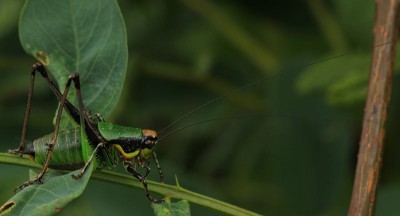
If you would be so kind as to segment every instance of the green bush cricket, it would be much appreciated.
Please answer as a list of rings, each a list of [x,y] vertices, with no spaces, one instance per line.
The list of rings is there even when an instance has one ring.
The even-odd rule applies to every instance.
[[[157,133],[152,130],[125,127],[105,122],[100,114],[91,114],[85,107],[82,100],[80,86],[79,74],[75,73],[69,76],[68,81],[62,94],[58,88],[48,75],[47,71],[42,63],[35,63],[32,67],[30,86],[23,126],[20,145],[17,149],[9,151],[10,153],[29,156],[33,160],[38,163],[44,165],[37,177],[22,184],[15,190],[21,190],[30,185],[43,182],[44,175],[49,167],[59,170],[76,170],[81,169],[80,173],[72,178],[77,179],[83,176],[89,164],[93,163],[95,168],[112,168],[121,162],[124,165],[125,169],[142,183],[148,200],[153,203],[160,203],[164,201],[155,199],[149,193],[147,186],[146,178],[150,172],[149,163],[150,156],[154,159],[157,166],[161,182],[164,183],[164,177],[153,148],[157,143]],[[32,99],[35,77],[37,71],[47,81],[51,89],[56,96],[60,103],[56,115],[54,132],[28,143],[25,141]],[[67,111],[74,124],[74,128],[67,130],[59,130],[60,123],[63,110]],[[78,109],[66,98],[73,81],[78,102]],[[140,174],[136,169],[140,167],[145,169],[145,175]]]

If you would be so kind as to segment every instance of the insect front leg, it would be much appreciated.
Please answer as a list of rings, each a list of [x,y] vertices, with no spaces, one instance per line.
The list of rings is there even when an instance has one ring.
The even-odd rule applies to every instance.
[[[161,167],[158,161],[156,153],[153,150],[152,155],[157,167],[159,176],[160,177],[160,181],[161,183],[165,183],[164,179],[164,175],[162,171]]]
[[[60,104],[57,110],[55,126],[54,134],[48,147],[48,151],[46,155],[46,159],[41,171],[38,175],[37,177],[24,183],[14,190],[21,190],[26,187],[33,184],[38,183],[43,183],[43,178],[46,171],[47,171],[51,155],[53,151],[55,143],[56,143],[58,135],[60,122],[63,110],[70,87],[72,81],[76,79],[79,75],[75,74],[72,75],[71,74],[67,82],[64,92],[61,97]]]
[[[146,176],[141,175],[133,166],[129,161],[124,161],[124,165],[126,170],[130,173],[142,183],[145,191],[146,196],[150,202],[159,204],[165,202],[162,200],[158,200],[153,198],[150,193],[148,189],[146,178],[150,170],[146,165],[145,167],[147,171]]]

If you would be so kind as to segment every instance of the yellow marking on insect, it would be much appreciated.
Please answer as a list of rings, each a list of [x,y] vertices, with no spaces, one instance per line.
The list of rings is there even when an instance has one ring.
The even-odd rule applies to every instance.
[[[127,153],[125,152],[121,146],[117,144],[113,144],[114,148],[115,146],[123,156],[123,157],[127,159],[131,159],[136,156],[138,155],[139,151],[140,150],[133,151],[135,152]]]
[[[145,148],[139,153],[141,153],[141,157],[147,159],[148,159],[152,152],[152,149],[149,149]]]

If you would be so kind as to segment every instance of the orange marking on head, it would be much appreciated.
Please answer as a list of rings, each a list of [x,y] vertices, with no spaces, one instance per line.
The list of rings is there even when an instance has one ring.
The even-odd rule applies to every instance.
[[[142,129],[142,132],[144,136],[148,136],[153,138],[157,138],[157,134],[156,131],[147,129]]]

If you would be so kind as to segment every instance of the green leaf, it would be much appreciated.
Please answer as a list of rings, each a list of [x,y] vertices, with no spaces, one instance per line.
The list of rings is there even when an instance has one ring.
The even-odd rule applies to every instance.
[[[297,84],[297,88],[300,93],[307,94],[312,92],[317,93],[322,93],[325,95],[325,99],[329,104],[336,105],[345,105],[350,106],[357,102],[364,100],[365,93],[369,74],[369,66],[370,56],[364,53],[358,53],[356,54],[350,55],[346,58],[341,58],[315,65],[305,70],[299,78]]]
[[[341,58],[314,65],[303,72],[297,81],[297,90],[301,93],[306,94],[319,92],[324,94],[326,102],[331,105],[348,107],[364,102],[367,91],[367,87],[370,73],[371,58],[370,54],[363,52],[354,54],[350,55],[345,58]],[[399,44],[395,46],[397,51],[396,58],[396,62],[400,60],[400,46]],[[394,72],[397,73],[400,68],[397,64]],[[377,46],[375,49],[383,48],[383,46]]]
[[[62,175],[56,175],[54,174],[45,176],[45,183],[38,185],[31,185],[19,192],[0,207],[0,215],[28,215],[32,216],[39,215],[52,215],[62,210],[62,208],[82,194],[90,178],[93,167],[92,163],[82,178],[76,180],[71,177],[72,174],[77,174],[81,171],[79,170]],[[36,174],[32,175],[36,177]]]
[[[81,88],[84,104],[93,113],[99,113],[105,116],[109,115],[115,107],[120,95],[125,77],[128,56],[126,32],[125,25],[119,8],[115,0],[62,0],[58,1],[36,0],[27,0],[21,15],[19,27],[19,34],[21,43],[26,52],[45,64],[61,89],[63,89],[70,74],[76,72],[80,73]],[[76,104],[73,87],[69,99]]]
[[[181,201],[173,203],[167,201],[161,204],[152,204],[152,207],[154,211],[155,215],[160,216],[186,216],[191,215],[190,212],[190,207],[188,201],[184,200],[181,200]]]

